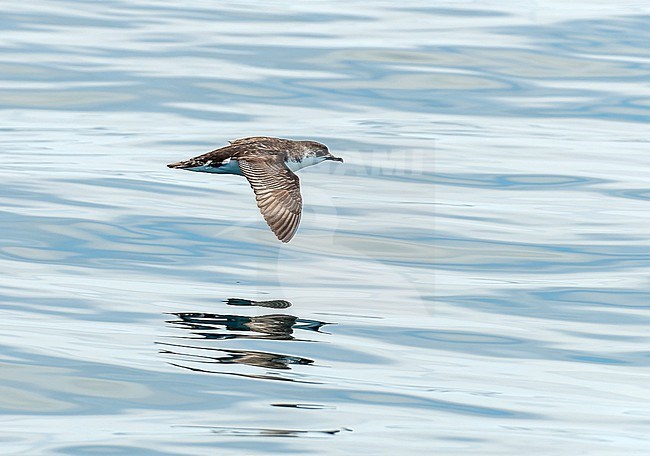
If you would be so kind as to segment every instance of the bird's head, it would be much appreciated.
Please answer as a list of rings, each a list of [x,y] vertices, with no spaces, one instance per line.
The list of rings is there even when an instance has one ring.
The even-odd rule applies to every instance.
[[[328,160],[343,162],[343,159],[332,155],[329,150],[324,144],[314,141],[302,141],[303,144],[306,150],[306,156],[321,159],[321,161]]]

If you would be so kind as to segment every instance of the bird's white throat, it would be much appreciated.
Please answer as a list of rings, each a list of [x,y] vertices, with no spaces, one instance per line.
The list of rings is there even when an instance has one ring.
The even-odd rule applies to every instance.
[[[315,165],[324,161],[327,158],[323,156],[316,157],[314,156],[303,157],[302,161],[293,161],[289,159],[285,162],[287,166],[290,170],[294,172],[303,168],[310,166]]]

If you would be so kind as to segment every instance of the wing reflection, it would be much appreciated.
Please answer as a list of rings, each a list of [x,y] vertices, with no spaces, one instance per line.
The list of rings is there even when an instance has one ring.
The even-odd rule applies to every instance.
[[[193,358],[194,362],[212,364],[243,364],[251,366],[275,369],[290,369],[289,365],[294,364],[299,364],[303,365],[312,364],[314,361],[310,359],[287,355],[264,352],[244,350],[208,348],[177,344],[160,344],[170,347],[175,347],[160,352],[165,354],[181,355],[187,358]],[[201,355],[189,353],[183,353],[178,349],[200,350],[203,352],[220,352],[217,354],[205,355]]]
[[[236,298],[228,298],[226,302],[227,305],[236,306],[254,306],[270,308],[279,309],[284,309],[289,307],[292,305],[289,301],[283,300],[278,300],[256,301],[244,299]]]
[[[225,347],[215,347],[214,344],[226,343],[230,345],[237,340],[258,340],[265,344],[276,344],[285,341],[315,342],[314,340],[297,338],[294,333],[301,331],[324,334],[320,328],[331,323],[307,319],[287,314],[247,315],[179,312],[168,314],[175,317],[166,321],[167,326],[185,331],[185,335],[177,335],[173,338],[197,341],[192,343],[177,343],[159,342],[164,348],[160,353],[173,358],[172,365],[197,372],[234,375],[255,378],[289,381],[302,381],[272,373],[263,374],[246,372],[251,368],[272,369],[278,371],[288,371],[297,366],[314,364],[314,359],[298,356],[272,352]],[[278,309],[291,307],[291,303],[283,300],[255,301],[237,298],[231,298],[224,302],[229,306],[258,307]]]

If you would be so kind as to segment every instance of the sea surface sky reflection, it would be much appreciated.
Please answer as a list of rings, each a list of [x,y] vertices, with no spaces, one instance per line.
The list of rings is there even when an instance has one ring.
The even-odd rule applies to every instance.
[[[344,3],[186,2],[168,5],[144,0],[95,2],[15,2],[0,16],[0,145],[4,168],[0,184],[0,316],[0,454],[350,454],[522,454],[644,454],[647,450],[649,229],[648,128],[648,20],[650,7],[637,2],[472,2]],[[253,134],[321,141],[346,163],[308,168],[300,172],[304,210],[301,227],[290,245],[279,244],[260,216],[248,184],[239,177],[180,172],[164,166]]]

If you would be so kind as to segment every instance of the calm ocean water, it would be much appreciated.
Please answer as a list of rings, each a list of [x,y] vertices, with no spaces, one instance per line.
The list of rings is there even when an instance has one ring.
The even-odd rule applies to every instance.
[[[647,454],[650,448],[650,337],[650,168],[648,126],[650,119],[650,4],[642,2],[483,1],[427,2],[172,2],[110,1],[7,2],[0,18],[0,149],[3,153],[0,186],[0,454],[248,455],[255,454]],[[301,227],[291,244],[281,245],[266,228],[244,179],[169,170],[164,164],[194,156],[249,134],[324,141],[345,164],[323,164],[300,172],[305,208]]]

